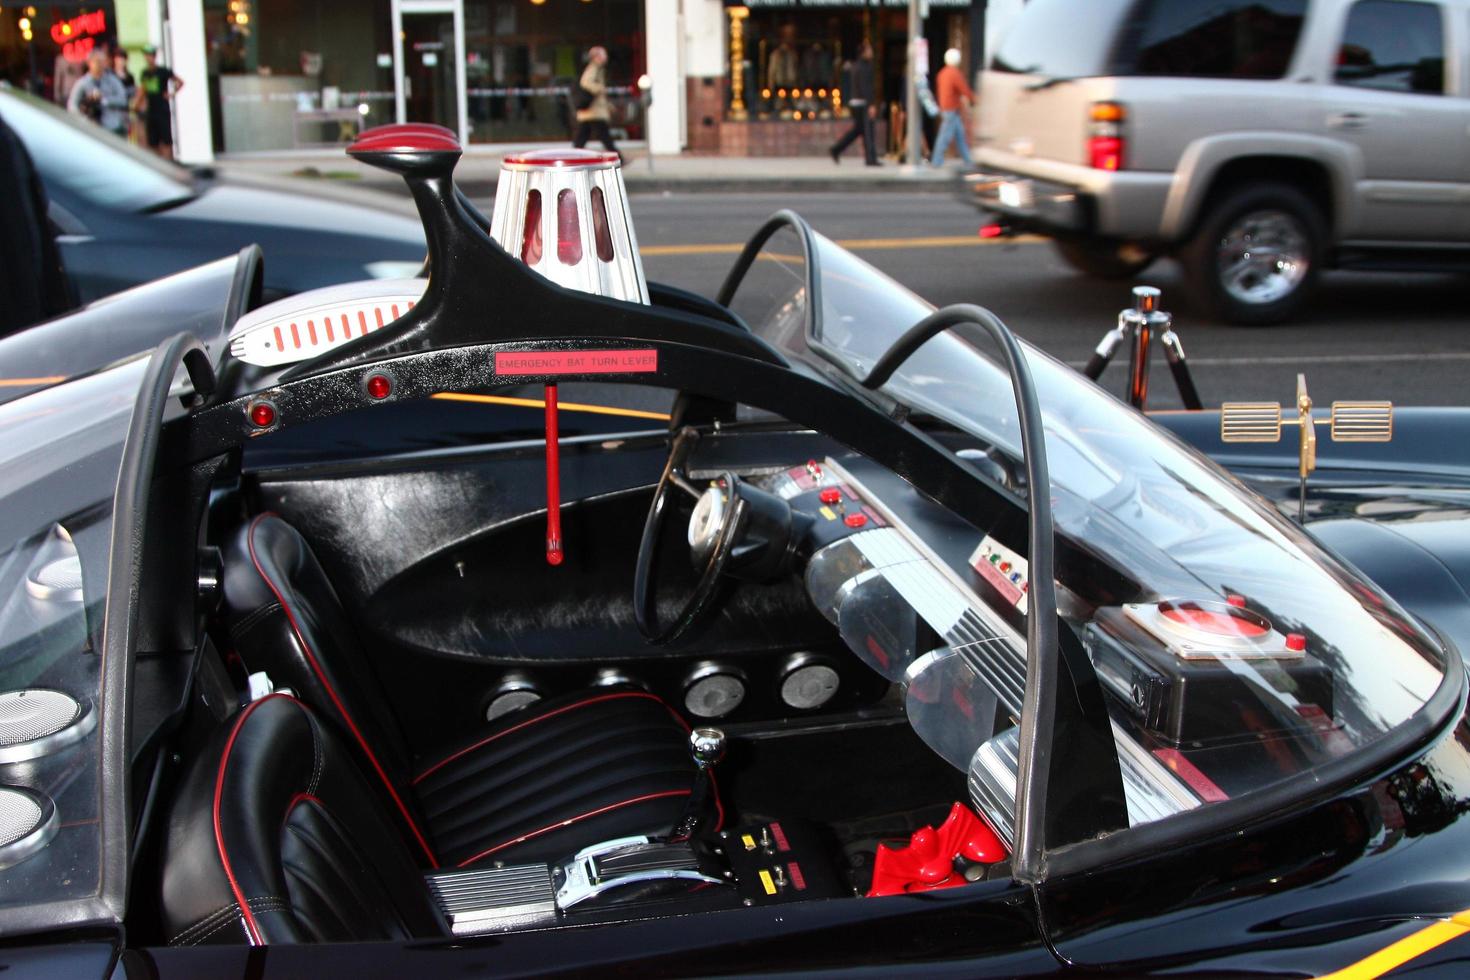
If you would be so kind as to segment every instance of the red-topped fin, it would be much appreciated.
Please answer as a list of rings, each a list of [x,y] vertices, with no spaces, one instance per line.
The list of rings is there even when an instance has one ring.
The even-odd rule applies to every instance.
[[[441,127],[418,124],[392,124],[365,131],[348,147],[347,152],[352,155],[380,153],[422,153],[461,152],[462,148],[456,136],[450,131]]]

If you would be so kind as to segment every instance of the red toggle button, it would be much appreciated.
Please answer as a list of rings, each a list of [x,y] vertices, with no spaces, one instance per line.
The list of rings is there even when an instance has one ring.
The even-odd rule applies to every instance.
[[[1294,652],[1305,652],[1306,648],[1306,638],[1304,634],[1298,633],[1288,633],[1285,639],[1285,645],[1287,650]]]
[[[841,500],[842,496],[841,492],[837,488],[829,487],[821,490],[818,497],[823,504],[836,504]]]
[[[849,528],[859,528],[864,527],[868,520],[867,516],[861,513],[854,513],[846,515],[844,522]]]

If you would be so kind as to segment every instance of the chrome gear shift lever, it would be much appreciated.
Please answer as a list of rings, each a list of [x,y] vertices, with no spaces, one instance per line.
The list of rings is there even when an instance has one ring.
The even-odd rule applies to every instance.
[[[671,834],[671,840],[686,840],[694,834],[713,792],[711,769],[724,758],[727,740],[724,731],[714,728],[696,728],[691,731],[688,742],[692,759],[698,771],[683,815]]]

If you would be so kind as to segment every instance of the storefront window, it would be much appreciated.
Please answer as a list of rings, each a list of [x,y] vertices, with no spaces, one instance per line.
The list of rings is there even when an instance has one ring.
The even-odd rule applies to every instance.
[[[336,144],[349,140],[359,129],[393,121],[395,113],[390,0],[343,3],[332,0],[204,0],[209,77],[216,151],[237,152]]]
[[[632,0],[465,0],[465,54],[470,140],[474,142],[526,142],[569,140],[574,125],[570,93],[581,74],[588,49],[599,44],[609,51],[607,71],[613,130],[631,139],[643,138],[643,123],[634,85],[645,64],[641,1]]]

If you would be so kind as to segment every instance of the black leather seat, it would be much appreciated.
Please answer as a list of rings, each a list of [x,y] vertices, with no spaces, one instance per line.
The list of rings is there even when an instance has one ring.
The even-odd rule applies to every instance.
[[[225,547],[224,599],[237,651],[251,670],[266,670],[277,687],[288,687],[342,732],[421,862],[430,867],[463,867],[488,858],[511,861],[555,860],[591,842],[635,834],[668,833],[680,816],[693,789],[694,769],[686,748],[687,724],[662,701],[648,692],[631,688],[598,688],[546,700],[507,715],[469,738],[414,761],[335,591],[302,536],[278,516],[266,514],[244,526]]]
[[[445,934],[415,858],[381,807],[344,744],[301,702],[279,693],[251,703],[220,727],[187,772],[170,816],[162,879],[162,917],[170,945],[400,940]]]

